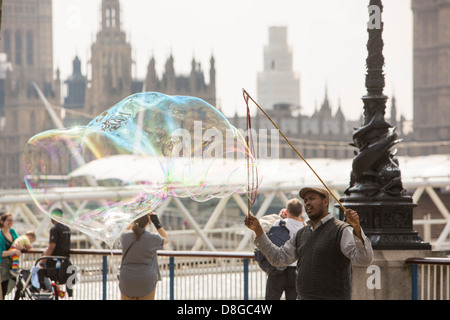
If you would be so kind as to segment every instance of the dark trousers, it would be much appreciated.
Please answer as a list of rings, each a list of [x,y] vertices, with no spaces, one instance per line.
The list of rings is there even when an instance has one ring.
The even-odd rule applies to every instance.
[[[58,269],[54,268],[48,268],[44,269],[41,269],[37,272],[40,285],[41,288],[50,289],[52,288],[46,288],[45,278],[49,278],[51,280],[55,281],[59,280],[57,278]]]
[[[296,267],[287,267],[282,273],[274,275],[269,275],[267,279],[266,290],[266,300],[280,300],[284,291],[286,300],[295,300],[297,296],[296,287]]]
[[[2,292],[0,299],[1,300],[3,300],[6,295],[8,287],[9,281],[8,279],[7,281],[5,281],[1,282],[1,286]]]

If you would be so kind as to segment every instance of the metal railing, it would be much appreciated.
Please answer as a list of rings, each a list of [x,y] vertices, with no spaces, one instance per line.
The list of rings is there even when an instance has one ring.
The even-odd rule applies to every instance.
[[[200,300],[254,300],[265,299],[266,274],[259,267],[253,258],[254,254],[250,252],[245,253],[237,252],[210,252],[172,251],[160,250],[158,254],[158,262],[162,279],[157,283],[155,299],[160,300],[185,300],[189,299]],[[78,278],[73,287],[73,295],[65,299],[80,300],[115,300],[120,299],[120,291],[118,286],[117,273],[121,260],[121,250],[89,250],[77,249],[71,251],[71,263],[77,267],[77,272],[73,274],[73,279]],[[20,268],[25,269],[31,269],[36,261],[42,254],[42,250],[31,250],[21,255]],[[14,290],[6,298],[13,299]],[[72,281],[69,276],[68,284]]]
[[[412,300],[450,300],[450,258],[409,258],[404,262],[411,265]]]
[[[158,254],[158,262],[161,274],[161,280],[157,285],[155,300],[260,300],[265,298],[266,275],[257,265],[252,252],[242,252],[174,251],[160,250]],[[73,288],[73,296],[64,299],[81,300],[120,300],[120,291],[118,286],[117,273],[121,258],[121,250],[104,250],[76,249],[71,251],[71,261],[77,268],[76,276],[78,280]],[[404,262],[411,267],[412,300],[450,300],[450,258],[409,258]],[[42,256],[42,250],[31,250],[21,255],[20,267],[24,269],[31,269],[37,259]],[[14,295],[14,290],[5,298],[12,299]]]

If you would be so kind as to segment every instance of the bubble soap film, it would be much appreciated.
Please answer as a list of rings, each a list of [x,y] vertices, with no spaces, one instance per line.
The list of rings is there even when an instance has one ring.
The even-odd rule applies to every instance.
[[[147,92],[131,95],[96,117],[86,126],[49,130],[33,136],[28,142],[24,151],[25,183],[39,209],[56,220],[72,228],[104,241],[111,247],[121,233],[134,220],[160,206],[168,196],[189,197],[196,201],[206,201],[212,198],[226,197],[233,193],[241,193],[255,196],[259,181],[255,157],[250,152],[242,132],[232,126],[217,109],[199,98],[184,96],[170,96],[154,92]],[[48,190],[58,191],[52,184],[54,176],[66,179],[70,187],[63,190],[70,201],[70,194],[94,189],[92,200],[87,193],[84,201],[72,207],[63,207],[63,216],[52,216],[51,211],[56,207],[61,207],[61,198]],[[102,200],[97,199],[100,192],[103,196]]]

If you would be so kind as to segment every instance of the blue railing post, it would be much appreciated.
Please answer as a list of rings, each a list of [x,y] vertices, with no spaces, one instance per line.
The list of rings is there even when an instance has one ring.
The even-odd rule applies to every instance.
[[[412,271],[412,277],[411,281],[412,287],[412,300],[418,300],[418,266],[417,264],[413,264],[411,265]]]
[[[105,255],[103,255],[102,264],[102,284],[103,290],[102,295],[103,300],[107,300],[107,279],[108,271],[107,256]]]
[[[174,286],[175,272],[175,268],[174,257],[170,257],[169,260],[169,270],[170,288],[170,300],[174,300]]]
[[[249,298],[249,259],[243,259],[244,282],[244,300],[248,300]]]

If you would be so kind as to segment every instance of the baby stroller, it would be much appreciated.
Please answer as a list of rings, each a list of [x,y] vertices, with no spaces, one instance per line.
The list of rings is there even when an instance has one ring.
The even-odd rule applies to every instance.
[[[66,293],[60,287],[60,285],[65,284],[69,276],[67,273],[67,269],[71,264],[71,263],[68,257],[58,256],[43,256],[36,260],[34,268],[30,270],[20,270],[16,276],[16,291],[14,296],[14,300],[26,299],[33,300],[57,300],[61,298],[64,298]],[[41,268],[39,265],[41,260],[46,260],[45,267]]]

